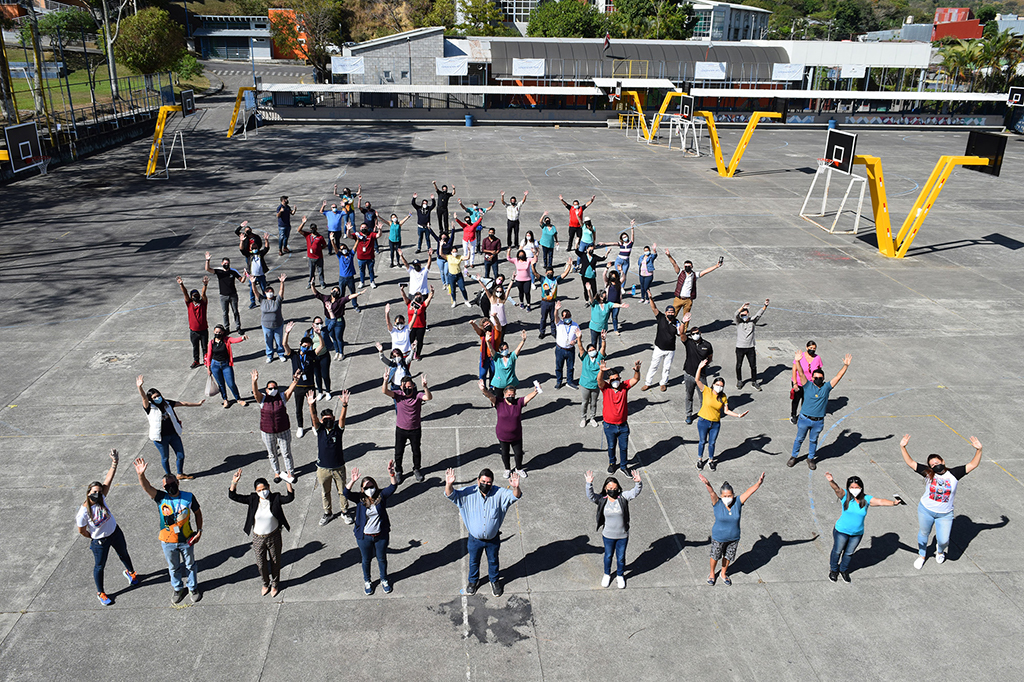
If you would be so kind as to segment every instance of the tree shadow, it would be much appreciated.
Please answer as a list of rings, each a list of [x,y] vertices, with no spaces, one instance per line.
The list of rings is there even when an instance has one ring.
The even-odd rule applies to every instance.
[[[393,582],[399,582],[404,579],[427,573],[452,563],[459,561],[466,552],[466,539],[461,537],[454,540],[438,551],[420,555],[407,566],[397,571],[389,573]]]
[[[224,461],[216,465],[205,471],[193,473],[197,478],[217,475],[236,471],[236,470],[258,462],[266,457],[266,450],[254,451],[256,452],[234,454],[226,457]]]
[[[950,544],[947,550],[947,558],[951,560],[958,560],[966,551],[971,542],[983,531],[1004,527],[1008,525],[1010,520],[1006,515],[1001,515],[999,522],[987,524],[973,521],[969,516],[962,514],[955,517],[951,531]]]
[[[768,452],[765,448],[772,442],[772,438],[763,433],[749,437],[739,444],[733,447],[718,453],[715,459],[720,463],[735,459],[738,459],[752,452],[760,452],[767,455],[776,456],[782,453]]]
[[[894,434],[876,438],[864,438],[861,433],[847,429],[843,429],[833,442],[820,446],[816,452],[815,459],[819,462],[826,459],[837,458],[847,454],[863,444],[888,440],[893,438]]]
[[[660,567],[677,556],[685,547],[696,547],[709,545],[711,541],[709,537],[702,541],[687,541],[683,533],[676,533],[659,538],[654,541],[633,561],[629,563],[629,575],[631,579]]]
[[[803,544],[812,542],[819,536],[815,533],[810,539],[784,540],[776,531],[766,537],[762,535],[747,552],[737,558],[728,571],[733,574],[738,573],[749,574],[753,573],[767,565],[773,558],[777,556],[783,547]]]
[[[892,531],[879,536],[872,536],[869,547],[865,547],[863,542],[854,553],[850,563],[851,569],[864,569],[881,563],[901,549],[913,553],[917,553],[917,547],[908,545],[900,541],[898,534]]]
[[[648,466],[658,461],[663,457],[683,445],[686,442],[682,435],[674,435],[668,438],[663,439],[645,450],[638,452],[634,456],[634,461],[644,466]]]
[[[504,582],[508,584],[517,579],[537,575],[554,569],[576,556],[587,554],[603,554],[603,547],[591,545],[587,535],[580,535],[573,538],[554,541],[539,547],[526,554],[515,563],[502,571]]]

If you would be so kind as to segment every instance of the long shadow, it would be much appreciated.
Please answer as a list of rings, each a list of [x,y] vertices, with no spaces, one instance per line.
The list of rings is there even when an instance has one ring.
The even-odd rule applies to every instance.
[[[429,493],[436,488],[444,488],[444,481],[438,477],[426,477],[423,483],[410,483],[409,485],[401,486],[398,489],[388,500],[388,507],[393,507],[408,501],[424,493]],[[426,467],[423,470],[425,474]]]
[[[986,524],[973,521],[969,516],[961,514],[955,517],[951,530],[950,545],[947,551],[947,557],[951,560],[956,560],[960,558],[974,539],[982,532],[987,530],[1005,527],[1009,524],[1009,518],[1005,515],[1000,516],[1000,522]]]
[[[471,402],[454,403],[437,412],[431,412],[424,416],[424,421],[439,421],[454,416],[459,415],[467,411],[489,409],[489,404],[486,409],[483,405],[476,405]]]
[[[778,376],[791,373],[792,366],[781,363],[770,366],[759,373],[759,381],[762,385],[766,385]]]
[[[717,454],[716,458],[720,463],[731,460],[740,458],[753,452],[760,452],[767,455],[778,455],[782,453],[769,452],[765,449],[772,441],[771,437],[763,433],[756,436],[749,437],[739,444]]]
[[[863,444],[888,440],[893,438],[894,434],[876,438],[864,438],[861,433],[847,429],[843,429],[833,442],[829,443],[818,448],[815,458],[819,461],[832,458],[837,458],[847,454]]]
[[[777,556],[783,547],[804,544],[814,541],[818,537],[816,533],[810,539],[783,540],[776,531],[766,537],[762,535],[747,552],[737,558],[728,571],[733,574],[738,573],[751,574],[767,565],[773,558]]]
[[[471,341],[462,342],[442,345],[435,348],[429,342],[425,344],[424,353],[424,358],[429,357],[436,358],[458,353],[478,346],[478,342]]]
[[[209,571],[225,563],[231,559],[239,559],[245,556],[251,550],[251,542],[247,541],[241,544],[222,549],[214,553],[202,556],[196,559],[196,567],[198,572]],[[245,518],[241,515],[237,517],[239,531],[241,531],[241,522]],[[239,505],[239,510],[244,514],[244,507]]]
[[[687,541],[681,532],[664,536],[654,541],[632,562],[628,564],[629,575],[631,579],[660,567],[677,556],[685,547],[696,547],[709,545],[711,541],[709,537],[702,541]]]
[[[500,449],[497,443],[493,445],[485,446],[480,446],[459,455],[452,455],[442,460],[431,466],[423,467],[422,471],[426,474],[428,472],[444,472],[449,468],[454,468],[458,465],[464,466],[477,460],[485,458],[492,455],[500,466]]]
[[[881,563],[900,550],[914,553],[918,552],[916,546],[911,546],[901,542],[897,533],[891,532],[878,536],[872,536],[869,543],[862,542],[851,558],[850,570],[858,570],[870,567]]]
[[[390,444],[378,445],[369,441],[360,441],[350,445],[346,445],[344,449],[344,455],[346,463],[350,463],[355,460],[364,456],[370,452],[376,450],[390,450]]]
[[[582,443],[576,442],[560,445],[534,457],[523,463],[531,470],[542,469],[555,466],[563,462],[584,451],[593,452],[599,452],[602,450],[585,448]],[[524,460],[526,460],[525,453],[524,454]]]
[[[391,404],[374,406],[374,407],[358,414],[347,417],[346,422],[349,426],[369,421],[380,415],[391,413],[392,415],[395,411],[394,404],[389,400]],[[385,396],[381,395],[382,399],[388,400]]]
[[[452,388],[469,384],[475,384],[477,379],[474,375],[468,374],[458,374],[445,381],[435,385],[431,385],[430,387],[433,392],[440,392]]]
[[[829,399],[827,407],[827,415],[835,414],[847,406],[849,402],[849,398],[846,396],[839,396],[834,398]]]
[[[266,452],[262,450],[259,451],[230,455],[222,462],[205,471],[193,473],[197,477],[215,476],[217,475],[235,471],[238,469],[260,461],[266,457]]]
[[[234,584],[248,580],[253,580],[259,578],[259,572],[254,559],[243,567],[230,574],[202,581],[202,587],[206,592],[222,586]],[[324,548],[324,544],[318,541],[312,541],[300,547],[290,549],[282,553],[281,560],[281,567],[300,561],[306,557]],[[282,580],[282,587],[287,583]]]
[[[591,545],[587,535],[580,535],[570,539],[558,540],[539,547],[528,553],[512,565],[502,571],[505,583],[510,583],[516,579],[537,575],[554,569],[576,556],[587,554],[603,554],[603,547]]]
[[[723,320],[716,320],[698,325],[702,334],[709,334],[733,326],[734,322],[732,319],[727,319]]]
[[[427,573],[434,570],[459,561],[466,552],[466,540],[460,537],[454,540],[438,551],[420,555],[409,565],[389,575],[393,582],[399,582],[404,579]],[[358,559],[358,550],[356,552]]]
[[[352,547],[340,555],[323,560],[318,566],[305,574],[287,581],[286,586],[297,586],[336,574],[344,569],[361,563],[361,556],[358,547]]]
[[[746,393],[731,393],[733,394],[728,394],[729,408],[734,411],[743,411],[738,408],[753,403],[753,399],[751,395]]]
[[[683,445],[687,441],[680,435],[674,435],[666,439],[663,439],[646,450],[637,453],[634,457],[634,461],[638,461],[642,465],[650,465],[658,461],[663,457]]]
[[[660,391],[656,394],[651,394],[651,397],[647,397],[648,394],[640,394],[643,396],[629,402],[629,414],[637,414],[650,407],[663,405],[669,401],[665,400],[657,400],[653,399],[656,395],[660,395]]]

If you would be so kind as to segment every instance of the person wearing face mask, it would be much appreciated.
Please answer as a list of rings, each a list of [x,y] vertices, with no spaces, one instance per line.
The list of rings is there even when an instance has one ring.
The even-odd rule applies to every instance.
[[[478,379],[487,382],[493,378],[495,370],[494,361],[503,342],[503,328],[493,315],[488,319],[477,321],[471,320],[469,323],[474,332],[478,335],[479,343]]]
[[[803,404],[798,422],[798,429],[790,457],[787,463],[787,467],[793,467],[797,462],[797,458],[804,440],[809,435],[809,453],[807,461],[810,470],[816,469],[815,455],[818,443],[818,439],[823,428],[823,421],[827,411],[827,404],[831,390],[835,387],[845,374],[852,360],[852,355],[846,353],[842,367],[830,382],[825,382],[823,369],[816,369],[812,374],[812,381],[804,386]]]
[[[510,387],[514,388],[518,386],[519,381],[516,374],[517,359],[525,346],[527,333],[524,329],[521,333],[521,340],[515,351],[511,351],[507,342],[502,340],[498,348],[497,356],[494,360],[494,371],[490,386],[493,390],[499,391]]]
[[[622,304],[623,293],[621,280],[622,276],[618,270],[611,267],[606,267],[604,273],[604,281],[605,287],[604,298],[608,304]],[[621,308],[628,307],[628,304],[624,304],[617,307],[610,307],[610,318],[613,330],[617,335],[621,335],[619,329],[619,316]]]
[[[541,248],[543,265],[545,269],[553,269],[553,256],[558,244],[558,235],[556,226],[553,225],[547,211],[545,211],[539,220],[541,231],[541,235],[539,241]]]
[[[209,278],[204,276],[202,289],[188,291],[184,285],[180,275],[176,280],[184,296],[186,305],[190,332],[190,339],[193,351],[193,360],[190,369],[198,368],[201,364],[202,351],[207,345],[209,340],[207,316],[207,309],[208,305],[207,292]]]
[[[409,278],[408,286],[410,291],[410,295],[421,294],[426,297],[430,291],[430,286],[428,282],[429,273],[433,258],[433,250],[428,245],[426,264],[422,263],[418,258],[411,263],[405,258],[401,250],[399,250],[399,257],[403,266],[407,270]]]
[[[737,389],[742,388],[745,382],[742,378],[742,362],[746,358],[751,371],[751,384],[756,391],[762,390],[757,379],[757,371],[755,341],[755,326],[769,306],[769,299],[765,299],[764,305],[758,313],[752,317],[749,311],[750,303],[744,303],[736,312],[735,321],[737,326],[736,365]]]
[[[80,507],[76,515],[76,526],[78,533],[90,541],[90,547],[95,561],[93,577],[97,590],[97,599],[106,607],[114,602],[105,592],[104,583],[104,574],[105,566],[110,550],[114,549],[125,568],[122,572],[130,587],[138,583],[138,578],[128,551],[124,535],[113,516],[107,504],[106,498],[117,469],[119,457],[116,448],[110,451],[111,465],[102,481],[93,481],[88,485],[86,500]]]
[[[289,348],[289,336],[296,323],[290,322],[286,325],[283,343],[286,357],[291,360],[294,378],[292,393],[295,408],[297,428],[295,434],[297,438],[301,438],[305,435],[304,422],[305,401],[307,393],[315,390],[315,382],[314,367],[317,361],[312,339],[307,336],[302,337],[298,349]]]
[[[389,302],[384,308],[386,325],[388,331],[391,338],[391,348],[400,350],[407,360],[411,360],[412,349],[411,336],[410,330],[406,322],[406,318],[400,315],[396,315],[392,320],[390,313],[391,307]]]
[[[171,476],[169,464],[169,453],[172,449],[175,453],[178,472],[177,480],[193,479],[195,477],[184,472],[184,450],[181,438],[182,432],[182,424],[174,409],[180,407],[199,407],[204,403],[205,399],[197,403],[165,399],[157,389],[144,390],[144,376],[139,374],[136,384],[149,422],[149,436],[160,454],[162,466],[166,475]]]
[[[538,338],[543,339],[549,323],[552,335],[557,334],[555,308],[557,303],[558,289],[559,284],[566,281],[572,267],[571,262],[566,262],[565,266],[560,275],[556,276],[552,267],[546,267],[543,278],[537,271],[536,262],[533,266],[533,272],[539,283],[541,291],[540,311],[541,315]]]
[[[594,428],[600,426],[596,420],[596,413],[600,391],[597,380],[599,369],[606,356],[606,348],[607,332],[602,332],[600,336],[601,340],[599,348],[593,343],[584,348],[582,338],[577,338],[577,345],[581,362],[581,371],[579,384],[581,388],[582,406],[582,418],[580,424],[581,429],[589,423]]]
[[[308,393],[318,400],[331,400],[331,376],[330,372],[332,360],[329,350],[329,346],[324,335],[324,325],[323,320],[319,315],[313,318],[312,326],[304,332],[304,336],[310,338],[313,343],[314,360],[312,365],[315,390]]]
[[[528,190],[523,192],[523,201],[517,203],[517,199],[514,195],[509,202],[505,202],[505,192],[502,191],[500,197],[502,205],[506,208],[507,218],[507,237],[506,242],[510,246],[519,242],[520,215],[522,206],[525,204],[528,196]]]
[[[376,341],[375,345],[378,351],[378,356],[381,362],[387,366],[388,377],[387,382],[389,387],[394,391],[399,391],[403,378],[410,375],[409,363],[406,358],[399,349],[395,348],[391,349],[387,358],[385,356],[382,344]]]
[[[362,202],[361,195],[361,185],[356,196],[357,203],[356,208],[362,213],[363,217],[362,226],[368,228],[372,233],[379,225],[379,217],[377,211],[372,206],[371,202]],[[373,243],[376,247],[376,242]]]
[[[798,409],[803,400],[805,384],[811,383],[814,370],[823,370],[823,360],[816,352],[816,342],[810,339],[806,345],[806,351],[795,353],[792,371],[790,396],[791,402],[791,423],[797,424]]]
[[[227,396],[227,389],[230,389],[236,402],[245,407],[248,403],[241,398],[234,378],[232,345],[247,340],[247,335],[236,337],[229,337],[227,331],[222,325],[215,325],[213,338],[209,340],[204,360],[209,376],[213,377],[219,388],[222,399],[222,407],[226,409],[231,404]]]
[[[471,268],[474,264],[474,260],[477,244],[477,233],[480,228],[483,217],[482,213],[475,219],[471,219],[468,221],[462,221],[456,216],[454,219],[456,223],[462,230],[462,248],[465,255],[464,260],[468,260]]]
[[[254,492],[244,496],[235,491],[242,474],[241,467],[233,475],[229,489],[228,496],[232,501],[249,506],[242,531],[252,537],[252,547],[258,569],[262,582],[261,594],[276,597],[280,589],[280,578],[282,543],[282,529],[291,530],[283,511],[283,505],[290,503],[294,500],[294,492],[291,483],[286,483],[287,494],[271,492],[269,482],[262,477],[254,480]]]
[[[355,241],[355,254],[359,267],[360,289],[367,285],[367,272],[370,288],[378,288],[375,281],[374,266],[376,251],[376,240],[380,234],[379,226],[374,223],[370,224],[364,223],[357,232],[353,232],[352,237]]]
[[[446,232],[450,231],[450,225],[448,219],[448,208],[450,199],[454,196],[455,190],[454,184],[450,190],[445,183],[439,189],[435,181],[432,181],[437,197],[437,203],[436,212],[439,228],[439,232]]]
[[[630,304],[623,304],[619,302],[611,302],[608,298],[607,290],[596,295],[592,302],[589,326],[591,345],[596,345],[602,334],[606,333],[610,316],[620,308],[628,308]]]
[[[357,293],[355,284],[356,262],[356,254],[347,244],[343,242],[336,251],[336,255],[338,262],[339,273],[338,280],[338,287],[340,295],[353,295]],[[351,301],[354,310],[359,311],[360,308],[356,299],[352,296]]]
[[[650,364],[641,390],[646,391],[650,389],[658,378],[659,366],[660,368],[660,391],[666,391],[676,347],[677,338],[682,336],[683,324],[676,320],[676,309],[672,306],[667,306],[663,313],[658,309],[652,297],[647,300],[656,319],[656,334]]]
[[[336,183],[334,189],[334,195],[339,197],[340,201],[340,210],[342,217],[342,221],[344,228],[344,233],[340,236],[344,237],[355,231],[355,197],[361,193],[361,185],[357,186],[357,192],[353,193],[351,189],[346,186],[339,195]],[[336,250],[339,245],[335,245]]]
[[[718,495],[704,474],[698,474],[698,478],[705,486],[710,496],[714,517],[714,521],[711,534],[710,561],[710,572],[707,584],[714,587],[717,579],[716,575],[717,563],[722,562],[720,577],[727,586],[732,586],[732,581],[727,575],[728,567],[735,559],[740,537],[740,522],[742,508],[753,493],[758,490],[766,477],[763,471],[758,480],[741,495],[737,501],[733,487],[725,480]]]
[[[655,261],[657,257],[657,249],[656,242],[650,246],[645,246],[642,254],[638,259],[637,267],[641,290],[641,304],[646,303],[651,297],[650,288],[653,283],[655,268]]]
[[[596,199],[596,195],[593,195],[591,199],[585,203],[581,205],[578,200],[573,200],[571,205],[565,201],[562,195],[559,195],[559,200],[569,212],[569,240],[567,244],[567,252],[572,252],[574,240],[582,240],[584,212]]]
[[[248,277],[255,285],[249,287],[250,299],[249,310],[259,307],[253,290],[258,289],[265,292],[267,286],[266,275],[269,269],[265,258],[270,248],[270,238],[268,233],[264,233],[263,239],[251,234],[243,233],[240,237],[240,250],[246,258]]]
[[[391,214],[389,226],[389,244],[390,266],[393,268],[400,266],[400,260],[398,257],[401,247],[402,242],[401,235],[401,229],[404,224],[412,215],[411,213],[400,220],[396,214]]]
[[[953,520],[954,502],[959,481],[979,466],[982,455],[982,445],[976,437],[970,437],[970,443],[975,449],[974,457],[966,464],[947,469],[943,458],[937,454],[928,455],[925,465],[912,460],[907,448],[911,435],[905,434],[901,441],[901,454],[906,464],[925,479],[925,489],[918,506],[919,531],[917,539],[919,554],[913,565],[919,571],[926,562],[928,539],[934,526],[936,541],[936,562],[940,564],[945,561]]]
[[[600,364],[596,382],[602,395],[602,419],[607,446],[609,463],[608,473],[614,473],[617,467],[624,473],[629,474],[628,461],[628,440],[630,431],[628,423],[628,390],[640,382],[641,361],[637,360],[633,365],[634,378],[623,381],[617,368],[609,370],[604,360]],[[616,465],[616,444],[619,451],[619,463]]]
[[[478,201],[474,201],[472,205],[468,207],[460,199],[456,201],[460,207],[468,214],[469,220],[475,222],[483,218],[485,214],[493,208],[496,203],[492,200],[486,208],[481,207]]]
[[[724,257],[720,257],[718,263],[699,272],[694,270],[692,262],[688,260],[684,261],[683,268],[679,266],[667,248],[664,253],[669,260],[677,276],[677,280],[674,292],[674,299],[673,304],[677,311],[681,311],[684,315],[691,311],[692,305],[697,296],[697,280],[707,275],[721,267],[724,261]]]
[[[849,564],[853,554],[863,538],[866,514],[869,506],[898,506],[900,502],[866,495],[863,491],[864,487],[863,482],[857,475],[848,478],[845,490],[838,486],[830,473],[826,472],[825,477],[839,500],[843,510],[833,529],[833,546],[830,557],[829,581],[836,582],[840,575],[845,583],[851,583],[848,571]]]
[[[631,219],[629,233],[622,232],[617,243],[618,253],[614,262],[615,269],[620,273],[621,279],[621,285],[625,288],[630,262],[631,253],[634,245],[635,235],[635,219]]]
[[[421,376],[423,392],[418,392],[411,376],[403,377],[399,393],[394,391],[388,386],[388,372],[383,375],[382,392],[394,401],[396,409],[395,449],[396,476],[400,483],[404,478],[403,462],[406,444],[408,443],[412,452],[413,468],[413,476],[417,482],[422,482],[425,478],[421,472],[422,410],[423,403],[432,399],[432,394],[428,386],[426,374]]]
[[[291,230],[291,216],[295,215],[297,208],[289,206],[289,200],[287,196],[282,196],[276,212],[279,234],[279,256],[283,256],[287,253],[292,253],[288,247],[288,240]]]
[[[604,528],[602,535],[604,546],[604,572],[601,582],[601,587],[606,588],[611,584],[611,565],[613,554],[616,560],[616,584],[619,589],[624,589],[626,585],[624,576],[625,556],[629,536],[630,522],[629,502],[636,498],[642,491],[643,487],[639,470],[633,470],[630,475],[635,484],[631,490],[623,492],[621,485],[615,477],[608,477],[604,483],[600,495],[593,490],[594,471],[585,472],[585,492],[588,498],[597,505],[597,530]]]
[[[697,426],[699,435],[697,468],[702,470],[707,462],[712,472],[716,470],[715,448],[723,414],[739,418],[744,417],[749,411],[737,413],[728,408],[728,398],[724,392],[725,382],[720,376],[714,379],[710,387],[705,385],[702,381],[701,375],[708,362],[705,358],[698,367],[695,379],[697,388],[701,391],[702,399],[701,406],[697,420]],[[702,455],[707,444],[708,458],[706,461]]]
[[[529,311],[532,304],[532,299],[531,295],[532,285],[531,270],[535,265],[537,257],[529,258],[524,249],[518,249],[513,259],[513,251],[510,247],[507,254],[507,259],[515,267],[515,273],[514,280],[519,293],[519,297],[520,301],[519,306],[523,309]]]
[[[423,344],[427,327],[427,310],[434,296],[434,288],[429,286],[429,292],[426,296],[417,290],[411,298],[403,286],[401,290],[403,301],[406,305],[409,323],[409,334],[410,346],[413,350],[413,358],[417,361],[422,359]]]
[[[465,283],[464,271],[467,266],[463,265],[464,261],[471,260],[471,257],[466,255],[459,255],[457,247],[452,246],[449,253],[445,259],[448,282],[448,289],[452,299],[451,308],[457,307],[456,294],[457,289],[461,291],[464,300],[463,301],[466,306],[471,306],[466,290]]]
[[[486,468],[481,470],[475,484],[459,489],[454,488],[456,476],[454,469],[448,468],[445,474],[445,496],[457,506],[468,534],[469,571],[467,585],[462,594],[469,596],[474,595],[478,586],[481,554],[486,553],[488,565],[488,574],[493,596],[500,597],[503,593],[503,586],[500,581],[499,551],[500,547],[500,528],[507,512],[523,495],[520,485],[520,475],[514,471],[510,475],[510,488],[495,487],[493,471]]]
[[[436,206],[435,195],[431,194],[429,204],[426,198],[417,204],[417,194],[413,192],[411,204],[417,215],[417,244],[416,253],[422,252],[422,243],[425,239],[427,244],[427,248],[431,249],[431,237],[437,239],[437,235],[430,229],[430,216]]]
[[[584,290],[584,297],[587,306],[591,305],[597,297],[597,275],[598,263],[602,262],[607,260],[610,249],[607,248],[603,256],[596,255],[594,244],[588,244],[585,251],[580,252],[579,269]]]
[[[324,261],[323,252],[328,246],[327,240],[319,233],[316,224],[311,224],[306,230],[307,216],[303,217],[298,229],[299,234],[305,239],[307,248],[306,253],[309,267],[307,289],[311,289],[318,274],[320,287],[325,287],[324,272]]]
[[[353,489],[360,476],[358,468],[353,468],[344,492],[346,499],[355,504],[355,520],[353,530],[361,556],[364,585],[364,592],[367,596],[374,594],[370,571],[372,558],[376,556],[382,589],[387,594],[393,590],[389,580],[386,553],[389,545],[390,521],[387,512],[387,500],[396,490],[399,482],[393,459],[387,466],[390,484],[387,488],[380,489],[375,480],[368,476],[363,478],[358,493]]]
[[[278,277],[279,285],[277,293],[270,286],[264,291],[256,288],[255,283],[252,283],[252,291],[260,304],[261,316],[261,325],[265,342],[266,363],[272,363],[276,351],[281,361],[285,362],[285,352],[282,343],[282,337],[284,325],[283,311],[285,274],[281,273]]]
[[[198,588],[197,572],[194,555],[194,546],[201,539],[203,527],[203,515],[198,501],[192,493],[180,491],[178,481],[168,473],[162,478],[163,490],[158,490],[152,486],[145,475],[147,463],[140,457],[133,461],[139,482],[146,494],[157,504],[160,518],[159,537],[167,564],[173,590],[172,604],[178,604],[183,600],[187,590],[193,604],[201,600],[202,594]]]
[[[496,236],[494,228],[489,228],[486,237],[481,241],[480,248],[484,262],[484,278],[498,277],[499,272],[499,264],[498,257],[502,249],[502,244],[499,238]]]
[[[496,435],[499,442],[505,479],[509,479],[512,472],[510,450],[514,454],[515,472],[522,478],[527,478],[527,473],[523,465],[523,441],[522,412],[526,405],[540,393],[539,384],[535,384],[535,388],[523,398],[517,398],[515,385],[511,384],[499,389],[495,388],[496,392],[500,390],[500,396],[487,390],[485,382],[481,380],[477,383],[481,393],[489,400],[496,411]]]
[[[342,232],[342,222],[344,214],[335,202],[331,204],[330,210],[327,209],[327,201],[323,200],[321,207],[319,211],[324,217],[327,225],[328,233],[327,247],[329,256],[340,247]]]
[[[581,336],[581,332],[579,326],[573,322],[571,312],[567,309],[562,309],[561,302],[556,301],[554,308],[559,321],[555,329],[556,344],[555,349],[555,389],[560,389],[563,385],[563,368],[565,372],[565,383],[571,388],[578,390],[578,384],[574,382],[574,366],[575,360],[574,347]]]
[[[238,293],[236,287],[236,282],[246,282],[246,276],[244,271],[241,273],[230,267],[230,259],[222,258],[220,268],[211,268],[210,264],[211,258],[210,252],[206,252],[204,270],[217,276],[224,327],[230,329],[230,319],[229,312],[233,313],[238,334],[242,333],[238,304]]]
[[[533,261],[530,271],[530,278],[534,288],[538,288],[541,284],[536,274],[536,264],[540,256],[540,247],[535,238],[533,231],[527,231],[519,247],[525,252],[527,259]]]
[[[711,343],[703,338],[699,328],[693,328],[686,331],[686,326],[690,319],[688,312],[683,317],[683,328],[681,332],[685,353],[684,368],[684,394],[685,424],[691,424],[694,418],[693,399],[697,387],[696,382],[696,374],[698,366],[707,359],[708,363],[713,362],[713,347]],[[697,393],[699,400],[703,393]],[[702,405],[698,405],[698,412]]]
[[[512,290],[505,286],[504,276],[499,274],[493,281],[478,277],[473,277],[482,288],[478,302],[485,317],[494,317],[503,328],[508,324],[507,316],[504,306]]]
[[[328,339],[335,353],[335,359],[342,360],[344,355],[345,307],[346,303],[351,302],[354,309],[358,310],[357,298],[361,292],[354,292],[349,295],[342,296],[344,288],[340,285],[331,289],[330,294],[322,293],[314,286],[313,291],[314,296],[321,301],[324,311]]]
[[[294,465],[290,447],[291,440],[290,423],[287,411],[287,402],[291,399],[299,377],[294,376],[291,383],[284,392],[280,391],[277,381],[268,381],[265,391],[261,391],[258,385],[258,370],[251,370],[252,389],[255,401],[260,405],[260,432],[274,475],[274,483],[280,482],[281,477],[290,483],[295,483]],[[282,456],[285,466],[283,474],[278,463]]]
[[[339,413],[336,419],[331,408],[322,409],[318,418],[316,411],[316,398],[310,393],[307,398],[312,425],[318,440],[318,449],[316,479],[321,492],[323,515],[318,523],[321,527],[337,517],[333,512],[331,491],[332,481],[338,492],[342,509],[338,514],[343,517],[345,523],[351,525],[353,521],[345,491],[346,474],[343,447],[343,437],[350,395],[349,391],[343,391],[339,400]]]

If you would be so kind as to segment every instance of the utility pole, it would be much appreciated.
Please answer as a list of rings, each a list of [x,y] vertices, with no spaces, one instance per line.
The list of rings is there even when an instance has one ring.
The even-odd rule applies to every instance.
[[[110,81],[111,94],[113,100],[119,99],[116,69],[110,25],[107,6],[107,0],[100,0],[102,12],[104,35],[106,50],[108,73]]]
[[[0,40],[0,108],[8,124],[14,123],[15,124],[20,123],[17,107],[13,94],[13,87],[10,75],[8,61],[4,45],[2,40]]]
[[[41,49],[37,18],[36,12],[32,0],[28,0],[22,4],[27,10],[32,37],[33,45],[33,57],[35,64],[35,71],[34,78],[36,85],[34,96],[34,103],[35,113],[37,120],[44,115],[45,108],[45,104],[43,96],[43,73],[44,63]]]

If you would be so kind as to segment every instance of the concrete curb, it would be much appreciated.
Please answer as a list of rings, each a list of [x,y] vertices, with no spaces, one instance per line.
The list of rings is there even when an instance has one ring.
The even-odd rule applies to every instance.
[[[211,87],[201,93],[196,94],[196,98],[202,98],[218,94],[224,90],[225,84],[223,80],[215,74],[211,73],[206,73],[207,77],[211,80]],[[213,85],[214,81],[218,82],[216,86]]]

